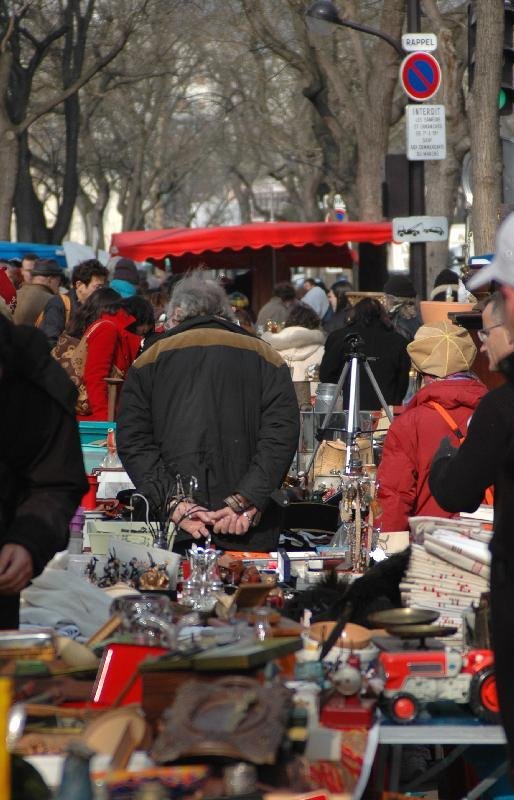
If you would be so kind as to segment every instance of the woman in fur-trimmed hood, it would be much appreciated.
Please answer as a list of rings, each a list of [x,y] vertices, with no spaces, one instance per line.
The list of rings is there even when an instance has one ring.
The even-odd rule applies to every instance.
[[[310,379],[308,370],[319,365],[323,356],[324,350],[325,335],[320,328],[320,318],[310,307],[300,302],[290,313],[282,330],[277,333],[266,332],[262,335],[262,339],[275,348],[292,369],[292,381],[304,381]]]

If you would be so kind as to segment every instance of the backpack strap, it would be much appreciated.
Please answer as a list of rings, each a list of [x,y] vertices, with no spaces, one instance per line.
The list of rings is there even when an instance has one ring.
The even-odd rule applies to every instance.
[[[61,294],[59,295],[64,306],[65,312],[65,325],[67,325],[69,321],[71,314],[72,307],[71,304],[71,300],[68,294]]]
[[[429,405],[436,410],[447,423],[456,437],[459,441],[459,447],[467,436],[462,432],[454,419],[444,407],[436,401],[428,401],[428,405]],[[494,495],[492,487],[488,487],[485,492],[485,501],[487,505],[494,505]]]
[[[58,294],[64,306],[65,314],[65,327],[69,321],[71,314],[71,300],[68,294]],[[39,314],[34,322],[34,326],[38,328],[40,327],[45,317],[46,307]]]
[[[449,426],[452,432],[456,437],[459,441],[460,445],[467,435],[463,433],[454,419],[444,407],[436,401],[432,400],[428,401],[428,405],[435,409],[446,422]]]

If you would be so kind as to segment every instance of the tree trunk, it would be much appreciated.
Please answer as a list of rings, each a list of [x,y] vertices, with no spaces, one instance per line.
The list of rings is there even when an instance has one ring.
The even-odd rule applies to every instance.
[[[8,115],[5,103],[0,102],[0,173],[2,177],[0,184],[0,240],[10,240],[13,202],[16,184],[18,155],[18,141],[14,127]],[[4,98],[7,93],[12,62],[12,56],[8,48],[0,47],[0,98]]]
[[[502,50],[498,43],[503,41],[504,23],[504,0],[490,0],[486,3],[481,0],[473,0],[473,10],[476,16],[476,32],[475,63],[472,90],[470,94],[470,124],[473,188],[472,224],[475,254],[493,252],[495,233],[498,222],[498,215],[502,197],[501,179],[502,175],[502,157],[500,143],[498,97],[501,82]]]
[[[110,195],[109,186],[108,182],[101,176],[100,180],[96,180],[97,188],[96,200],[93,200],[79,187],[77,198],[77,207],[81,215],[84,225],[86,243],[96,246],[97,249],[105,249],[105,239],[104,216]]]
[[[80,122],[80,111],[79,98],[78,93],[65,100],[65,122],[66,126],[65,163],[65,169],[62,188],[62,200],[59,206],[55,223],[50,233],[52,243],[60,243],[66,235],[69,229],[76,201],[79,183],[77,169]]]
[[[28,141],[28,131],[24,131],[18,138],[17,179],[14,200],[18,240],[29,242],[52,243],[49,229],[47,228],[43,204],[35,192],[31,172],[31,154]]]
[[[428,30],[436,32],[438,43],[437,56],[441,66],[442,76],[442,88],[432,102],[444,104],[446,123],[446,136],[447,154],[445,159],[425,162],[426,215],[445,216],[450,226],[454,218],[463,159],[469,147],[468,123],[466,115],[464,91],[464,78],[466,67],[465,55],[467,48],[465,34],[467,27],[467,12],[442,14],[434,0],[425,0],[423,7],[428,20]],[[427,289],[430,293],[436,275],[448,265],[448,242],[426,243]]]

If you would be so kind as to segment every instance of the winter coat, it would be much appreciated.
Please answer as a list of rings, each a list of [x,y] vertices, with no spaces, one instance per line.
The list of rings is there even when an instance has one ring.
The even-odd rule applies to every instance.
[[[17,301],[16,308],[13,315],[13,319],[16,324],[34,325],[41,312],[45,309],[46,305],[51,298],[55,296],[50,288],[42,284],[26,283],[21,286],[17,293]]]
[[[23,545],[32,555],[34,575],[39,575],[54,554],[66,548],[69,534],[69,522],[87,489],[79,436],[74,413],[76,390],[64,371],[50,355],[45,337],[37,330],[24,326],[17,327],[0,316],[0,361],[3,367],[0,382],[0,415],[3,421],[0,431],[0,545],[11,543]],[[0,600],[0,628],[13,628],[18,626],[19,595],[1,595]]]
[[[51,348],[55,346],[59,337],[63,332],[66,326],[67,320],[67,313],[65,304],[60,293],[51,297],[45,306],[43,319],[38,327],[45,335]],[[79,305],[77,300],[75,291],[71,290],[68,294],[71,310],[71,315],[75,312]]]
[[[194,494],[196,500],[212,510],[222,508],[226,497],[239,492],[263,512],[261,522],[242,536],[213,536],[217,546],[227,549],[266,551],[276,549],[280,527],[280,510],[273,498],[289,468],[298,445],[299,429],[298,403],[288,368],[280,356],[271,346],[232,323],[217,317],[200,317],[182,322],[142,354],[130,369],[121,394],[117,426],[118,452],[127,471],[138,490],[155,502],[173,488],[178,473],[187,489],[191,474],[198,479],[198,488]]]
[[[292,370],[292,381],[303,381],[311,379],[305,375],[308,368],[320,364],[323,356],[325,336],[320,329],[314,330],[299,326],[290,326],[277,333],[265,332],[261,338],[276,349]]]
[[[429,401],[437,401],[455,421],[465,436],[469,421],[480,400],[487,393],[487,388],[476,378],[468,374],[464,376],[451,376],[445,379],[429,383],[417,392],[401,414],[393,422],[385,438],[381,462],[377,474],[380,504],[382,508],[381,531],[403,531],[408,529],[408,517],[418,515],[449,517],[453,515],[440,507],[431,493],[428,481],[432,459],[443,436],[450,436],[454,444],[458,443],[447,422],[436,409],[429,405]]]
[[[320,382],[337,384],[345,363],[345,357],[349,351],[345,337],[349,334],[358,334],[365,341],[361,349],[366,356],[376,358],[369,361],[369,365],[387,404],[394,405],[401,404],[408,386],[410,359],[407,353],[407,342],[405,338],[391,329],[387,328],[378,320],[369,326],[354,324],[333,332],[328,337],[325,344],[325,352],[320,368]],[[365,370],[361,364],[360,369],[360,410],[377,410],[381,408],[381,404]],[[346,407],[348,407],[348,388],[350,383],[349,377],[345,383],[343,395]]]
[[[87,355],[84,370],[84,381],[87,391],[91,414],[77,417],[82,420],[107,420],[108,414],[108,386],[104,378],[113,376],[114,371],[118,377],[124,377],[135,358],[141,344],[141,337],[126,330],[136,319],[130,315],[123,309],[119,309],[114,315],[104,313],[100,318],[101,324],[93,323],[85,333],[88,341]]]
[[[327,335],[336,330],[343,329],[348,323],[348,315],[350,308],[346,307],[334,312],[330,309],[324,316],[322,322],[322,326]]]

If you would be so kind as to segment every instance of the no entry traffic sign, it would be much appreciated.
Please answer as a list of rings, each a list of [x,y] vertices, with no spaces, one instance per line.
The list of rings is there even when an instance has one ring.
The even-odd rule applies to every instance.
[[[429,53],[423,52],[412,52],[403,61],[400,67],[400,79],[404,90],[411,99],[421,102],[429,99],[438,91],[441,81],[441,70],[438,62],[434,56]]]

